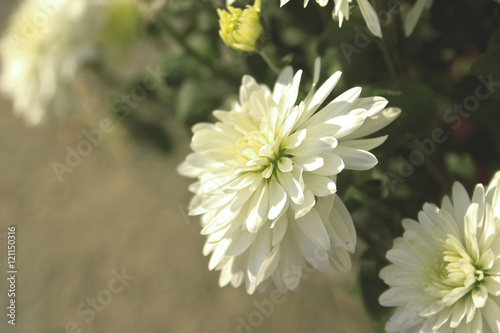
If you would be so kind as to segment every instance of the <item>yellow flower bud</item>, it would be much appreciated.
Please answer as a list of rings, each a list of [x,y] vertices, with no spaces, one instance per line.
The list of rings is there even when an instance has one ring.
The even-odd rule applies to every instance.
[[[256,0],[253,6],[248,5],[244,10],[230,6],[227,7],[227,11],[225,10],[218,9],[218,13],[220,18],[219,23],[220,27],[219,34],[226,45],[238,51],[251,52],[258,51],[259,47],[257,43],[259,39],[263,34],[264,30],[261,24],[260,20],[261,0]]]

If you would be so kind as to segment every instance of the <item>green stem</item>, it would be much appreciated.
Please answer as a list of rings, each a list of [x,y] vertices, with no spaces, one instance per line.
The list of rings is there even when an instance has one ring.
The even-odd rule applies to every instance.
[[[270,52],[268,48],[263,48],[259,53],[263,59],[265,61],[275,74],[279,75],[281,71],[281,66],[279,60],[278,62]]]
[[[391,11],[387,11],[389,7],[387,1],[381,0],[373,0],[374,7],[377,12],[385,11],[389,15],[387,18],[388,25],[384,26],[381,20],[381,25],[383,33],[383,37],[381,41],[377,41],[377,45],[382,53],[386,64],[392,77],[396,78],[402,75],[405,71],[401,55],[401,45],[400,41],[402,38],[402,24],[400,10],[391,6]]]
[[[391,75],[391,77],[396,78],[398,77],[398,73],[392,59],[387,46],[386,40],[383,39],[382,41],[377,41],[377,45],[382,53],[384,60],[389,71]],[[385,34],[384,37],[385,39]]]
[[[435,179],[440,186],[443,193],[448,192],[451,187],[451,183],[446,176],[428,155],[424,160],[423,164],[428,173]],[[420,148],[411,142],[411,144],[404,145],[409,149],[413,151],[419,150]]]

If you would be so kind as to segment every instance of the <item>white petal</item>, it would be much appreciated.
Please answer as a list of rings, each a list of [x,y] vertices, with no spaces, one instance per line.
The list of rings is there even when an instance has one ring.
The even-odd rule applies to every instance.
[[[312,241],[326,250],[330,250],[330,240],[326,229],[321,218],[316,210],[312,209],[308,214],[301,218],[296,219],[295,223],[304,234]]]
[[[234,233],[231,237],[232,241],[226,252],[226,255],[231,256],[238,256],[248,249],[255,239],[258,233],[250,233],[249,231],[242,229],[244,230],[239,230]]]
[[[388,103],[387,99],[377,96],[373,96],[375,97],[370,97],[360,98],[356,101],[353,103],[352,107],[356,109],[363,109],[367,111],[365,116],[369,117],[374,115],[379,112],[383,110]]]
[[[287,230],[288,224],[288,219],[287,214],[283,214],[276,222],[271,228],[272,228],[272,246],[275,246],[280,243],[284,236]]]
[[[369,135],[385,127],[393,121],[400,115],[401,111],[399,108],[387,108],[373,116],[367,118],[363,124],[358,130],[342,139],[347,140],[355,139]]]
[[[176,169],[179,174],[186,177],[193,177],[191,178],[197,177],[204,171],[203,169],[195,167],[185,161],[183,161]]]
[[[362,89],[359,87],[355,87],[348,90],[336,98],[326,106],[319,111],[306,121],[301,127],[307,127],[316,125],[324,123],[329,120],[346,114],[352,107],[352,103],[356,101],[360,94]]]
[[[306,138],[307,132],[306,128],[296,132],[286,138],[283,142],[283,148],[289,149],[293,149],[298,147],[303,141]]]
[[[421,269],[425,269],[421,263],[419,259],[410,249],[406,248],[396,248],[396,246],[387,252],[386,256],[389,261],[405,269],[410,270]],[[393,242],[397,243],[398,239]]]
[[[262,264],[260,268],[256,279],[256,283],[259,284],[270,277],[273,274],[279,263],[280,255],[280,247],[276,246]]]
[[[292,225],[298,246],[304,258],[316,269],[322,272],[327,272],[329,265],[329,260],[327,252],[324,248],[315,241],[311,240],[294,222]]]
[[[495,255],[492,250],[493,249],[489,249],[484,252],[483,252],[481,256],[477,262],[477,265],[483,269],[483,270],[487,270],[493,267],[495,260]]]
[[[213,169],[211,170],[224,166],[224,164],[220,162],[217,162],[209,158],[205,155],[198,153],[191,153],[193,154],[189,154],[186,158],[186,162],[193,166],[197,168],[206,169]]]
[[[433,328],[436,332],[448,321],[452,314],[454,309],[454,307],[445,307],[441,312],[438,317],[433,327]]]
[[[253,77],[252,77],[248,75],[244,75],[242,79],[242,84],[240,88],[240,101],[242,105],[249,100],[250,96],[256,91],[260,89],[259,85],[258,84]]]
[[[405,304],[416,296],[419,297],[420,291],[415,288],[409,288],[393,287],[385,292],[380,296],[379,301],[383,306],[400,306]]]
[[[486,202],[487,202],[491,205],[493,209],[493,213],[496,218],[500,218],[500,171],[498,171],[491,180],[486,193]]]
[[[231,257],[226,264],[222,269],[220,273],[219,280],[219,287],[223,287],[230,283],[233,276],[232,271],[231,273],[232,266],[233,260],[234,262],[234,257]]]
[[[423,320],[418,314],[407,311],[404,310],[404,307],[399,307],[395,313],[386,324],[386,330],[389,332],[405,332],[412,327],[422,322]]]
[[[466,304],[465,300],[460,300],[455,304],[453,313],[450,320],[450,326],[451,328],[455,328],[459,326],[467,311]]]
[[[292,171],[292,161],[291,159],[286,157],[283,157],[278,160],[278,167],[281,172],[288,172]]]
[[[292,201],[291,206],[292,208],[295,213],[294,217],[297,219],[302,217],[308,213],[312,208],[315,204],[315,197],[313,193],[310,189],[305,189],[304,192],[304,201],[300,204],[296,204]]]
[[[328,153],[326,154],[320,155],[324,162],[323,166],[315,170],[314,171],[315,174],[327,176],[332,176],[337,174],[341,172],[345,167],[345,165],[342,159],[337,155],[333,153]]]
[[[299,121],[299,125],[304,121],[310,117],[321,105],[325,100],[334,88],[338,82],[342,74],[339,70],[331,76],[328,79],[314,94],[308,95],[304,101],[306,109],[301,117],[301,121]],[[317,67],[318,68],[317,72],[319,73],[319,68],[315,65],[315,76]],[[318,82],[316,78],[314,82]]]
[[[472,291],[472,299],[474,303],[474,305],[478,308],[483,308],[488,298],[488,290],[483,285],[479,285],[474,289]]]
[[[276,219],[281,213],[287,201],[287,194],[283,188],[273,177],[269,184],[269,210],[268,219],[272,220]]]
[[[464,217],[471,203],[469,196],[466,190],[462,184],[455,182],[452,189],[453,204],[454,210],[454,217],[460,231],[463,233]]]
[[[443,297],[443,302],[446,306],[450,306],[457,302],[466,294],[473,288],[471,287],[458,287],[453,289],[447,294]]]
[[[379,20],[376,12],[369,2],[367,1],[369,0],[357,0],[359,7],[368,27],[371,32],[376,36],[380,38],[382,38],[382,33]]]
[[[315,156],[332,151],[333,149],[331,145],[317,137],[308,137],[296,148],[287,150],[289,153],[295,156],[304,156],[306,157]]]
[[[304,171],[312,171],[316,170],[324,165],[324,160],[322,157],[318,156],[298,156],[293,158],[293,161],[304,169]]]
[[[408,37],[412,34],[421,16],[426,4],[428,0],[417,0],[416,2],[407,14],[405,18],[404,23],[405,36]]]
[[[267,184],[262,186],[257,190],[254,193],[248,203],[249,207],[249,212],[245,223],[248,230],[252,233],[256,233],[267,220],[268,194],[268,188]]]
[[[288,172],[284,173],[278,170],[277,173],[278,180],[280,184],[285,190],[290,198],[297,204],[300,204],[304,202],[304,197],[303,188],[301,184],[299,179],[296,179],[292,173]]]
[[[368,170],[374,167],[378,162],[376,158],[372,153],[362,150],[344,146],[340,145],[335,149],[334,153],[338,155],[343,161],[346,169],[357,170]]]
[[[329,258],[329,262],[331,266],[335,269],[340,272],[345,273],[349,272],[352,268],[352,265],[350,257],[348,251],[342,248],[333,248],[328,252]]]
[[[354,132],[361,127],[365,120],[365,116],[353,115],[342,115],[324,121],[320,123],[315,122],[310,124],[308,128],[309,133],[316,137],[333,136],[339,139],[344,137]]]
[[[225,253],[231,241],[228,239],[223,239],[221,242],[217,243],[213,253],[209,262],[209,270],[213,270],[225,257]]]
[[[251,282],[255,282],[256,278],[261,267],[270,252],[271,244],[271,230],[267,228],[263,228],[258,234],[252,246],[248,255],[248,272]]]
[[[493,332],[500,332],[500,308],[498,304],[495,299],[490,299],[481,310],[484,318],[490,327]]]
[[[344,146],[359,149],[368,151],[375,148],[379,146],[386,141],[386,140],[388,136],[387,135],[379,137],[370,139],[362,139],[352,140],[342,141],[341,145]]]
[[[291,107],[295,104],[299,91],[302,72],[302,70],[299,70],[294,76],[292,82],[292,83],[289,88],[285,91],[286,101],[286,106]]]
[[[344,248],[353,253],[356,243],[356,235],[353,221],[349,212],[339,197],[335,195],[329,218],[325,221],[325,226],[329,234],[336,246]]]
[[[303,175],[306,187],[311,189],[315,196],[322,197],[330,195],[336,192],[336,185],[334,181],[330,177],[318,175],[310,172],[305,172]]]
[[[283,246],[281,250],[281,255],[279,267],[283,281],[289,289],[294,290],[299,286],[302,275],[303,265],[304,258],[303,257],[294,238],[288,233],[286,234],[279,246]]]

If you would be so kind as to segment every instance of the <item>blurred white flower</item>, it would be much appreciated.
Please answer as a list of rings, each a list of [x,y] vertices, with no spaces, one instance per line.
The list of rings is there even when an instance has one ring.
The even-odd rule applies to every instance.
[[[386,326],[387,332],[500,332],[500,172],[497,172],[485,191],[482,184],[477,185],[471,199],[462,185],[456,182],[453,187],[452,200],[446,195],[440,207],[426,203],[418,216],[419,222],[409,219],[403,221],[405,232],[403,237],[395,240],[394,248],[387,253],[387,257],[393,264],[383,269],[380,275],[391,288],[380,297],[380,303],[385,306],[393,306],[398,307]]]
[[[2,72],[0,78],[0,90],[13,100],[14,112],[25,119],[28,124],[36,125],[43,121],[49,113],[61,115],[72,112],[76,107],[72,101],[72,85],[76,79],[78,70],[83,64],[95,58],[97,54],[97,42],[111,35],[116,28],[112,24],[118,21],[110,15],[120,6],[119,12],[123,12],[124,4],[135,4],[137,0],[26,0],[13,16],[5,35],[0,42],[0,55],[2,62]],[[102,31],[106,28],[111,31]]]
[[[331,264],[338,271],[348,271],[351,267],[349,253],[354,251],[356,237],[353,222],[347,210],[336,193],[336,177],[343,169],[368,170],[377,164],[377,158],[368,151],[384,143],[386,136],[361,140],[356,139],[373,133],[391,123],[400,113],[399,109],[385,107],[388,101],[381,97],[359,98],[361,87],[350,89],[319,110],[341,76],[340,71],[333,74],[320,88],[316,89],[320,71],[319,58],[315,65],[314,82],[311,90],[305,99],[296,105],[302,71],[293,74],[292,68],[288,67],[282,71],[272,91],[265,85],[259,85],[251,76],[244,76],[240,90],[240,103],[235,103],[231,111],[214,111],[213,115],[220,121],[214,124],[202,123],[194,126],[191,146],[193,151],[179,167],[178,171],[183,175],[200,179],[189,188],[195,195],[190,204],[189,215],[202,215],[203,234],[208,236],[204,250],[205,255],[212,253],[208,269],[221,270],[219,283],[221,287],[229,283],[236,287],[245,282],[247,293],[265,289],[273,280],[281,292],[298,288],[304,266],[308,262],[319,271],[325,272]]]
[[[380,23],[378,16],[373,7],[368,0],[357,0],[360,10],[364,18],[368,28],[372,34],[382,39],[382,33]],[[350,4],[353,0],[334,0],[335,4],[334,10],[332,14],[333,17],[338,19],[339,27],[341,27],[344,20],[349,20]],[[328,4],[329,0],[315,0],[319,5],[323,7]],[[280,6],[283,6],[291,0],[280,0]],[[305,8],[310,0],[304,0],[304,6]]]
[[[432,5],[434,0],[416,0],[415,4],[413,4],[411,8],[403,15],[404,26],[405,36],[408,37],[412,34],[423,12],[424,8],[429,10]]]

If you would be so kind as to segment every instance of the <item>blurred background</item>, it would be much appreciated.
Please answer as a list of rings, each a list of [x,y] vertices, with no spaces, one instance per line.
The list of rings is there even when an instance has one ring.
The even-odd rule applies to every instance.
[[[481,83],[479,76],[499,82],[500,38],[500,5],[492,0],[439,0],[424,14],[414,34],[406,40],[393,24],[384,27],[385,41],[370,37],[357,7],[341,30],[331,18],[333,3],[322,9],[313,2],[304,10],[302,0],[294,0],[281,9],[278,0],[264,1],[262,10],[267,34],[266,50],[279,66],[289,65],[305,70],[303,85],[307,90],[312,80],[314,58],[322,56],[322,81],[337,69],[345,72],[333,96],[353,86],[363,86],[363,96],[382,95],[404,111],[400,118],[388,128],[389,140],[375,151],[380,163],[373,171],[341,174],[338,191],[355,219],[359,240],[351,274],[312,272],[299,291],[282,295],[277,305],[273,286],[264,294],[247,295],[243,288],[218,288],[218,272],[209,272],[197,217],[187,217],[190,179],[180,178],[175,169],[189,152],[190,126],[200,121],[210,121],[213,109],[229,109],[231,100],[236,100],[242,75],[248,74],[271,86],[277,76],[259,54],[242,55],[227,48],[219,38],[217,8],[224,7],[224,1],[153,1],[143,14],[141,28],[131,32],[133,43],[108,57],[106,62],[88,62],[74,81],[75,112],[52,117],[39,126],[31,127],[14,114],[11,98],[0,95],[0,248],[0,271],[7,272],[6,245],[7,226],[17,226],[17,315],[15,328],[8,324],[4,313],[0,322],[0,332],[245,332],[381,332],[391,310],[379,307],[377,299],[386,286],[377,278],[379,269],[387,264],[384,257],[394,238],[402,234],[401,217],[415,217],[424,202],[438,203],[456,179],[471,190],[476,182],[487,182],[494,171],[500,169],[499,94],[496,90],[465,116],[457,116],[453,105],[463,105]],[[0,2],[0,27],[4,31],[19,2]],[[159,86],[142,97],[137,89],[148,75],[158,78]],[[430,154],[418,143],[427,142],[439,128],[443,142],[435,142]],[[7,280],[0,283],[2,308],[7,307]],[[91,133],[98,143],[86,148],[82,144]],[[73,156],[78,149],[88,151],[84,156]],[[420,155],[425,156],[421,164],[411,162]],[[115,27],[127,26],[128,21],[119,21]]]

